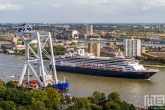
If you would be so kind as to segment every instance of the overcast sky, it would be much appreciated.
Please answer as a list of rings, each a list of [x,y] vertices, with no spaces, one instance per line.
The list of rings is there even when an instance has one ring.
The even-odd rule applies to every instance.
[[[39,23],[93,23],[165,23],[165,0],[0,0],[0,23],[20,23],[24,22]]]

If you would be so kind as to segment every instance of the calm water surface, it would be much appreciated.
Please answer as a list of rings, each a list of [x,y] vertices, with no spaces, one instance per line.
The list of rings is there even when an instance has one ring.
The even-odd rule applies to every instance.
[[[147,94],[156,95],[165,95],[165,85],[164,87],[165,81],[165,68],[159,68],[160,72],[159,72],[150,78],[150,80],[129,79],[118,78],[106,77],[94,76],[77,74],[57,71],[57,73],[58,79],[62,79],[62,76],[65,76],[68,81],[69,81],[70,85],[70,87],[68,91],[72,96],[80,97],[84,97],[91,96],[93,92],[93,91],[97,90],[98,91],[103,92],[107,95],[112,92],[115,91],[120,93],[121,99],[130,102],[128,103],[132,103],[136,106],[140,107],[144,107],[144,95],[149,95]],[[5,82],[6,82],[12,79],[16,79],[17,78],[9,77],[5,77],[8,76],[13,75],[18,76],[20,75],[23,67],[21,67],[24,63],[24,58],[25,57],[21,56],[8,55],[0,53],[0,79],[1,79]],[[13,64],[12,65],[12,66],[9,65]]]

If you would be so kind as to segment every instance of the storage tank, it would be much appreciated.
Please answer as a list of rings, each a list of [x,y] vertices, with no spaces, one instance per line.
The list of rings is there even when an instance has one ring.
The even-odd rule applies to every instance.
[[[95,55],[96,57],[100,57],[100,43],[96,43],[95,46],[96,51],[95,49]]]
[[[93,42],[89,42],[91,43],[88,43],[88,53],[93,53]]]

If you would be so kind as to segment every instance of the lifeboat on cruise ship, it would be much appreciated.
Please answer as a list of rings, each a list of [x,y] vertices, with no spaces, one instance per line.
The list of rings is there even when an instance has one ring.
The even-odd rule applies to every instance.
[[[123,68],[118,68],[118,71],[123,71]]]
[[[116,67],[112,67],[112,70],[116,70],[117,68]]]
[[[83,67],[85,67],[85,64],[80,65]]]
[[[86,67],[89,68],[93,65],[90,64],[86,64]]]
[[[100,69],[103,69],[105,67],[103,66],[99,66]]]
[[[98,68],[98,66],[97,65],[93,65],[93,68]]]
[[[105,69],[110,69],[112,67],[110,66],[105,66]]]

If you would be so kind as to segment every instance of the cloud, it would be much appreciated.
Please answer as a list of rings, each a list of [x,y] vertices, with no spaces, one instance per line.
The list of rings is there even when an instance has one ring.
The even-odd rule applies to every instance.
[[[54,7],[60,7],[62,5],[56,4],[51,5]]]
[[[112,0],[25,0],[27,1],[21,0],[0,0],[0,15],[1,22],[10,22],[12,17],[14,16],[13,21],[18,22],[22,20],[26,21],[39,22],[88,22],[146,22],[144,21],[151,22],[156,22],[159,20],[154,18],[159,18],[160,20],[158,21],[164,22],[165,14],[164,16],[165,8],[165,0]],[[31,12],[33,12],[34,16],[28,17],[30,16],[26,14]],[[5,11],[1,11],[2,10],[9,10],[7,14]],[[48,16],[50,17],[41,17],[44,15]],[[14,14],[12,10],[20,10],[18,11],[14,11]],[[75,14],[70,14],[71,12]],[[57,13],[56,15],[53,13]],[[26,19],[28,20],[23,20]]]
[[[44,10],[45,10],[45,7],[44,6],[40,6],[37,8]]]
[[[141,8],[144,10],[150,10],[150,7],[148,6],[146,7]]]
[[[22,6],[21,6],[17,4],[14,4],[6,3],[4,4],[0,4],[0,10],[18,10],[22,9]]]
[[[157,6],[165,6],[165,0],[147,0],[147,1],[150,5]]]

